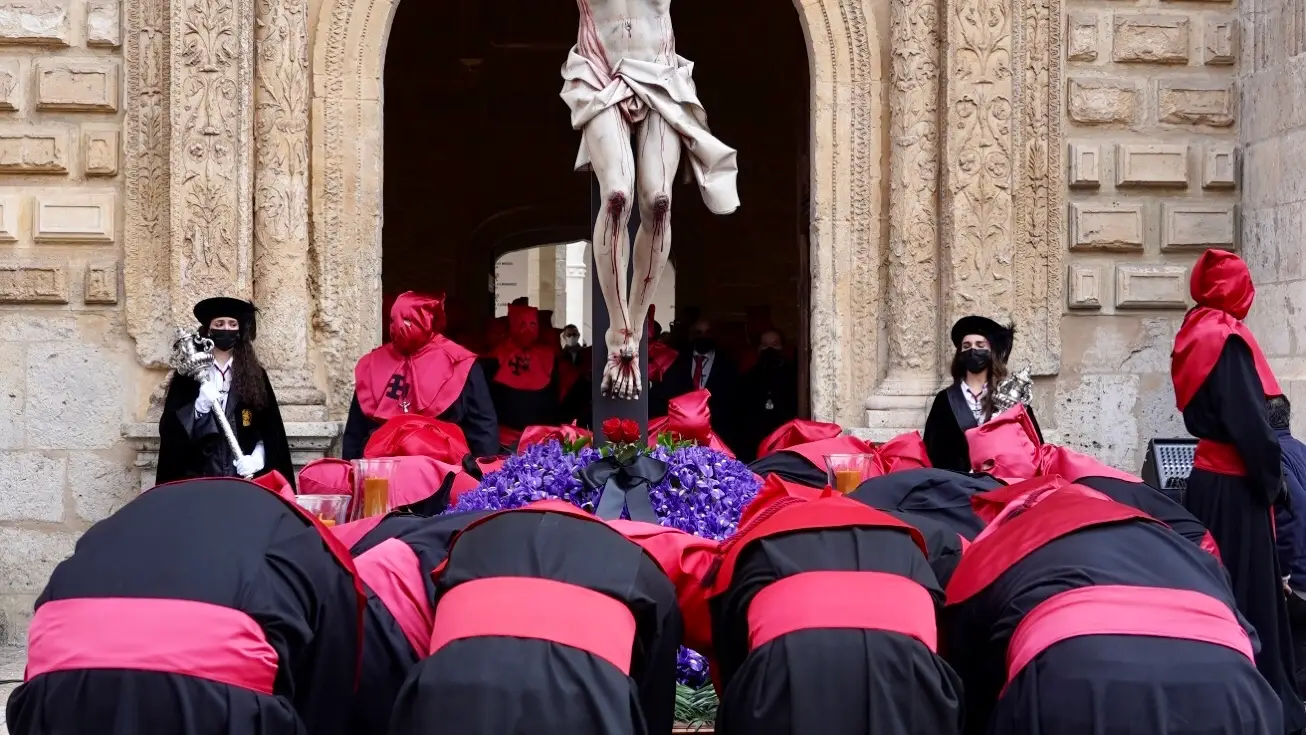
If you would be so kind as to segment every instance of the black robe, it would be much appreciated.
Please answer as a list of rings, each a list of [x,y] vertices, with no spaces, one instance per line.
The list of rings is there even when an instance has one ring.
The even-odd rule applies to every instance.
[[[879,508],[888,514],[916,528],[922,535],[926,543],[928,562],[939,585],[945,588],[959,563],[968,539],[956,532],[952,526],[944,522],[925,515],[884,508]]]
[[[905,511],[941,522],[968,540],[973,540],[985,524],[974,512],[971,506],[971,497],[976,494],[1002,487],[1001,482],[987,475],[975,474],[932,468],[919,468],[897,472],[863,481],[848,497],[883,510]]]
[[[1209,535],[1207,528],[1182,506],[1152,486],[1141,482],[1134,483],[1119,478],[1102,476],[1090,476],[1077,479],[1076,483],[1099,491],[1116,501],[1138,509],[1169,526],[1174,531],[1195,544],[1202,545]]]
[[[757,594],[775,581],[809,571],[873,571],[901,575],[925,587],[939,603],[943,593],[915,540],[898,528],[855,527],[796,531],[751,541],[738,558],[728,589],[710,601],[716,672],[724,688],[714,727],[724,735],[946,735],[961,732],[961,680],[946,663],[916,639],[897,632],[844,628],[801,630],[783,635],[750,651],[748,610]]]
[[[936,394],[926,421],[922,437],[932,466],[936,468],[965,472],[971,471],[971,464],[965,432],[979,425],[970,409],[959,383],[954,384]],[[1042,442],[1041,430],[1032,407],[1027,405],[1026,410]]]
[[[482,370],[475,363],[471,368],[458,399],[436,418],[458,425],[462,431],[472,455],[480,457],[497,455],[499,449],[498,423],[493,402]],[[344,459],[361,459],[370,436],[383,424],[363,414],[356,392],[351,402],[342,443],[342,455]]]
[[[353,731],[354,735],[386,735],[397,694],[413,666],[426,655],[426,650],[415,650],[401,628],[386,601],[369,588],[364,619],[363,668],[358,692]],[[433,604],[435,589],[430,573],[445,560],[449,544],[455,534],[474,521],[487,516],[490,512],[471,512],[429,517],[406,514],[396,514],[386,518],[353,546],[351,553],[356,557],[390,539],[398,540],[411,548],[418,561],[418,570],[426,589],[425,605]]]
[[[555,376],[561,382],[563,370],[576,371],[576,377],[566,392],[561,395],[558,410],[558,424],[573,423],[583,428],[591,428],[592,418],[592,386],[589,361],[591,356],[586,350],[569,351],[564,349],[559,355],[555,369]],[[651,384],[649,388],[650,394],[653,389]]]
[[[819,467],[800,454],[786,450],[781,450],[747,464],[751,472],[763,478],[770,474],[775,474],[785,481],[792,482],[806,487],[822,489],[828,485],[827,469],[823,466]]]
[[[1216,363],[1182,413],[1187,430],[1196,437],[1234,446],[1250,474],[1238,477],[1193,468],[1187,482],[1186,508],[1211,531],[1229,575],[1239,610],[1257,630],[1263,645],[1256,661],[1261,672],[1281,696],[1289,733],[1306,728],[1306,714],[1294,682],[1295,663],[1287,606],[1279,569],[1272,524],[1272,503],[1281,490],[1281,451],[1276,434],[1269,423],[1265,395],[1248,347],[1240,338],[1228,338]]]
[[[1134,520],[1079,529],[1031,551],[980,592],[961,603],[946,607],[940,624],[944,655],[964,680],[968,735],[1281,735],[1281,710],[1272,691],[1245,656],[1223,646],[1194,641],[1147,636],[1087,635],[1060,641],[1039,654],[1001,691],[1007,679],[1007,650],[1016,627],[1032,609],[1055,594],[1090,585],[1130,585],[1193,590],[1233,605],[1233,597],[1218,561],[1162,525],[1149,521]]]
[[[156,485],[189,478],[208,477],[237,477],[233,454],[213,412],[219,410],[216,405],[209,413],[197,418],[194,412],[194,404],[200,390],[200,383],[188,377],[173,373],[169,384],[159,425],[160,441]],[[229,394],[225,414],[244,454],[249,455],[260,441],[264,444],[264,467],[259,476],[276,469],[294,488],[296,479],[285,429],[272,386],[264,370],[262,377],[270,404],[260,410],[249,409],[241,399],[234,384]]]
[[[163,735],[348,735],[358,654],[359,603],[354,580],[309,521],[275,493],[241,480],[209,479],[180,482],[150,490],[87,531],[79,540],[74,555],[57,566],[36,604],[36,610],[51,602],[84,598],[155,598],[194,601],[241,611],[257,622],[276,654],[278,664],[273,695],[190,675],[130,669],[91,668],[56,671],[35,676],[15,691],[7,706],[7,726],[13,735]],[[91,632],[95,639],[112,640],[116,621],[106,619]]]
[[[588,652],[533,638],[486,636],[454,640],[416,665],[401,689],[392,716],[391,735],[424,735],[437,732],[506,735],[637,735],[669,733],[673,724],[676,657],[683,627],[674,587],[655,560],[640,547],[601,522],[527,508],[498,514],[459,534],[437,582],[437,616],[441,599],[462,584],[487,578],[526,577],[557,580],[600,592],[625,604],[637,623],[630,676]],[[585,613],[577,611],[577,625],[585,625]]]

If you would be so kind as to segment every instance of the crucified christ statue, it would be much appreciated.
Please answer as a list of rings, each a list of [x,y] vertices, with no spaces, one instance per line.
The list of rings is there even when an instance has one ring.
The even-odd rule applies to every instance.
[[[608,356],[601,382],[602,395],[623,399],[637,399],[642,389],[638,353],[645,318],[670,252],[671,187],[684,151],[708,207],[715,214],[729,214],[738,207],[736,152],[711,135],[692,78],[693,64],[676,53],[668,0],[577,0],[580,16],[578,38],[562,70],[564,85],[561,95],[570,108],[572,127],[583,132],[576,169],[592,168],[600,190],[603,209],[594,226],[593,243],[596,273],[611,321],[605,339]],[[626,277],[629,251],[628,224],[633,205],[639,205],[640,223],[633,248],[634,267],[629,290]]]

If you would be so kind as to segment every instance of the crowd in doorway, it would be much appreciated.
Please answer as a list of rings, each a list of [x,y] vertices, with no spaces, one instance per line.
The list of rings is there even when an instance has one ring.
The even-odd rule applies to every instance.
[[[516,300],[479,335],[454,332],[447,338],[443,300],[411,293],[400,296],[390,313],[391,341],[364,358],[356,371],[357,392],[347,423],[343,448],[345,459],[361,458],[372,434],[385,420],[401,413],[419,412],[458,425],[473,455],[490,456],[512,451],[526,427],[565,425],[591,429],[593,388],[592,349],[575,323],[556,327],[553,312],[530,304],[525,297]],[[799,415],[799,377],[795,350],[762,309],[750,309],[749,318],[718,332],[709,318],[690,305],[665,328],[651,312],[647,326],[649,417],[665,416],[673,399],[706,388],[712,431],[743,461],[753,460],[764,437]],[[394,385],[396,374],[410,375],[406,385]],[[415,329],[414,349],[401,335]]]

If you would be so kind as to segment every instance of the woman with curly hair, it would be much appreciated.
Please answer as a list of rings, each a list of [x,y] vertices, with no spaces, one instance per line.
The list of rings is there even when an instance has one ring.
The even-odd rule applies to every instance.
[[[201,301],[193,309],[201,335],[213,341],[214,361],[202,382],[174,373],[169,386],[159,427],[161,440],[156,481],[160,484],[193,477],[253,477],[276,469],[293,485],[294,473],[285,429],[271,383],[254,350],[257,310],[251,302],[219,296]],[[213,412],[223,410],[241,448],[241,456],[235,456]]]

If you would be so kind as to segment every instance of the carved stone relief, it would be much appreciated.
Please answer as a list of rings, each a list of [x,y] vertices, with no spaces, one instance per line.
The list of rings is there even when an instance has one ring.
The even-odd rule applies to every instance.
[[[895,0],[891,12],[891,84],[885,86],[874,22],[860,0],[821,0],[800,5],[812,53],[812,381],[814,415],[852,425],[862,422],[858,407],[881,374],[878,322],[889,326],[891,365],[937,376],[943,326],[937,315],[976,311],[1014,318],[1031,338],[1019,341],[1037,372],[1054,372],[1059,358],[1058,330],[1064,278],[1059,245],[1063,241],[1060,34],[1060,0]],[[122,164],[127,183],[127,315],[142,363],[159,365],[166,356],[168,333],[197,297],[218,293],[255,297],[272,311],[309,315],[326,365],[333,415],[342,415],[350,397],[354,361],[378,342],[380,294],[381,74],[385,36],[397,0],[326,0],[319,14],[310,87],[305,0],[137,0],[126,5],[125,71],[128,108]],[[288,318],[269,325],[291,371],[306,363],[306,319]],[[881,188],[881,118],[890,109],[890,190]],[[891,268],[890,292],[880,295],[881,268]],[[310,165],[313,238],[308,236]],[[307,262],[307,290],[303,271],[282,266]],[[888,231],[890,245],[881,255],[881,231]],[[880,209],[891,206],[888,229]],[[937,304],[939,283],[948,303]]]
[[[934,392],[936,339],[939,331],[937,315],[939,131],[938,126],[939,60],[938,5],[932,0],[906,0],[891,3],[890,15],[891,58],[890,133],[890,213],[888,259],[889,280],[888,303],[895,306],[889,324],[889,383],[904,381],[915,385],[885,386],[882,390],[890,393],[899,389],[924,395]]]
[[[252,0],[180,0],[173,6],[170,45],[172,61],[171,98],[171,197],[173,285],[188,300],[217,295],[251,297],[252,175],[252,17]],[[173,303],[174,309],[188,309],[190,304]]]
[[[171,219],[169,143],[171,135],[169,96],[171,71],[167,48],[170,21],[168,0],[135,0],[127,4],[127,33],[125,41],[126,103],[124,156],[125,184],[125,247],[124,274],[128,330],[135,342],[138,361],[153,368],[165,366],[173,340],[172,263],[170,236]]]
[[[1065,238],[1064,198],[1067,192],[1063,136],[1062,0],[1015,0],[1016,13],[1015,44],[1018,73],[1016,77],[1016,152],[1013,290],[1009,294],[1009,314],[1022,336],[1015,341],[1013,364],[1030,369],[1033,375],[1056,375],[1061,365],[1061,318],[1065,292],[1063,257]]]
[[[1009,315],[1015,274],[1014,209],[1013,178],[1015,165],[1013,128],[1015,121],[1012,21],[1017,8],[1010,0],[955,0],[949,4],[945,96],[947,131],[944,143],[942,210],[943,248],[950,271],[943,286],[947,324],[966,314],[982,314],[1001,319]],[[950,344],[940,352],[951,353]]]
[[[1060,363],[1060,322],[1063,288],[1062,244],[1065,240],[1060,198],[1065,187],[1061,130],[1060,89],[1061,10],[1059,0],[955,0],[948,18],[948,80],[945,96],[948,119],[943,176],[943,248],[952,270],[942,280],[948,322],[971,312],[1014,322],[1021,333],[1012,360],[1039,375],[1056,374]],[[944,344],[941,358],[952,351]]]
[[[308,242],[309,107],[308,34],[307,8],[304,0],[256,0],[255,34],[256,68],[255,73],[254,298],[267,315],[261,330],[263,338],[278,345],[276,350],[267,352],[264,361],[271,368],[307,370],[307,332],[310,315],[307,270]]]

